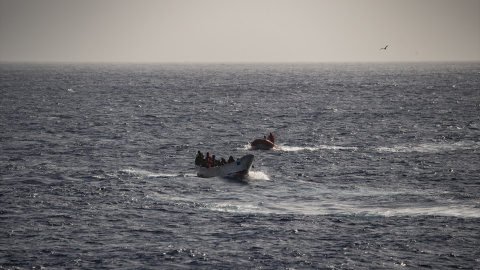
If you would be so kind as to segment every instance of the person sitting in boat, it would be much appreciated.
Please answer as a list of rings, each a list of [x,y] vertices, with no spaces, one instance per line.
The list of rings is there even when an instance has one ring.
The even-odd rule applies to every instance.
[[[228,160],[228,164],[229,163],[235,162],[235,158],[234,160],[233,156],[230,156]]]
[[[272,142],[273,144],[274,142],[274,136],[270,131],[269,137],[268,135],[268,140]]]
[[[202,165],[203,167],[207,167],[207,168],[211,167],[211,158],[209,152],[207,152],[204,160],[203,161]]]
[[[201,166],[202,163],[204,159],[203,155],[199,150],[196,155],[195,162],[196,165]]]
[[[212,167],[214,167],[218,165],[218,161],[216,159],[215,155],[212,155],[211,162]]]
[[[222,157],[220,162],[220,166],[223,165],[227,164],[227,161]]]

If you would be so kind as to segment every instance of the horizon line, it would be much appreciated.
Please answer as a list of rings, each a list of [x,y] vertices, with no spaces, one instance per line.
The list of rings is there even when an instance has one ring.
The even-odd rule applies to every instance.
[[[12,60],[0,60],[0,63],[11,63],[52,64],[125,64],[319,64],[342,63],[476,63],[476,62],[480,63],[480,60],[407,60],[385,61],[54,61],[32,60],[28,61]]]

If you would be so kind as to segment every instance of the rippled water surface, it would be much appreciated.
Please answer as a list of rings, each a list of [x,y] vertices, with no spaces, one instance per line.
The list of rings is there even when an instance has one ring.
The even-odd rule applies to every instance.
[[[480,89],[480,63],[311,64],[24,64],[0,63],[0,152],[0,267],[27,269],[194,269],[328,269],[457,268],[480,269]],[[193,160],[198,150],[222,157],[255,154],[254,168],[247,179],[196,178]],[[280,150],[260,151],[250,149],[249,142],[270,132],[275,134]]]

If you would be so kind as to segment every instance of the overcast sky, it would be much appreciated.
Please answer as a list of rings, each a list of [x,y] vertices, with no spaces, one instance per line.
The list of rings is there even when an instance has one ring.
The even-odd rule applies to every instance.
[[[145,62],[270,62],[395,61],[480,61],[480,0],[237,0],[11,0],[0,0],[0,61],[22,61]],[[379,50],[388,44],[387,50]]]

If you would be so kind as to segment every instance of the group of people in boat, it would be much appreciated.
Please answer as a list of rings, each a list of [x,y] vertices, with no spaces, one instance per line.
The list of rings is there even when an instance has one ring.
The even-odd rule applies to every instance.
[[[196,155],[195,161],[195,165],[208,168],[213,167],[225,165],[229,163],[235,162],[235,160],[231,155],[228,160],[228,161],[223,158],[217,160],[215,155],[211,155],[208,151],[204,157],[203,153],[199,150]]]
[[[275,137],[274,139],[274,135],[270,132],[269,137],[268,135],[268,139],[267,136],[264,136],[264,139],[268,140],[273,143],[274,143]]]

